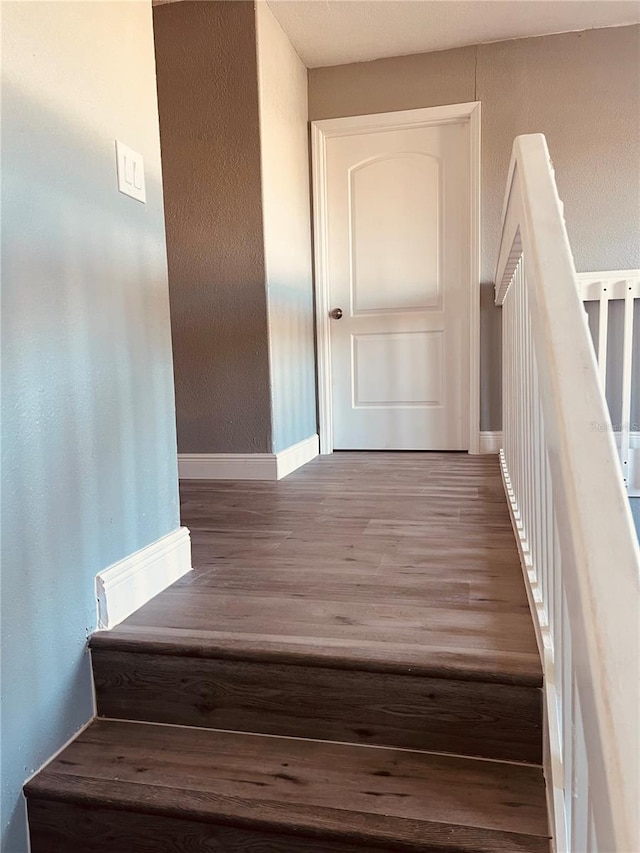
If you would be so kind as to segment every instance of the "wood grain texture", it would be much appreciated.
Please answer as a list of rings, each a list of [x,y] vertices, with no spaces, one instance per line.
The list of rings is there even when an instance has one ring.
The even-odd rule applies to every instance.
[[[318,837],[292,829],[286,834],[268,829],[242,828],[186,819],[178,819],[156,814],[138,813],[50,800],[30,800],[27,805],[31,830],[31,853],[369,853],[501,853],[551,853],[548,840],[537,837],[423,821],[420,837],[414,840],[383,840],[368,838],[365,845],[362,841],[348,841],[349,833],[346,838]]]
[[[323,667],[316,661],[307,666],[240,660],[228,660],[93,650],[98,714],[103,717],[168,723],[327,740],[386,745],[538,764],[542,763],[541,690],[518,686],[352,669],[346,670]]]
[[[456,454],[364,454],[323,457],[278,483],[198,481],[182,484],[182,521],[192,529],[194,571],[151,601],[116,629],[93,635],[91,649],[99,715],[120,719],[97,720],[26,786],[33,853],[356,853],[549,853],[545,793],[541,767],[541,668],[515,544],[496,460]]]
[[[470,681],[542,687],[538,653],[517,653],[483,649],[431,646],[425,649],[410,643],[395,643],[386,645],[361,639],[355,647],[345,640],[324,638],[322,646],[311,646],[306,637],[249,634],[164,628],[160,636],[156,627],[130,626],[118,628],[118,632],[99,632],[91,637],[90,643],[95,663],[98,659],[98,653],[107,651],[231,660],[248,660],[297,665],[318,665],[329,668],[375,672],[388,672],[440,678],[458,678]]]
[[[181,483],[182,521],[191,529],[194,572],[158,596],[111,633],[112,647],[142,630],[145,642],[176,643],[182,630],[186,643],[197,632],[199,646],[264,645],[272,653],[332,656],[339,646],[361,663],[407,659],[408,667],[420,661],[435,674],[439,661],[462,666],[466,649],[472,670],[480,674],[484,657],[486,679],[493,680],[497,668],[501,679],[541,685],[542,673],[517,552],[496,458],[449,453],[337,453],[317,459],[280,482],[189,481]]]
[[[541,669],[514,539],[496,460],[459,454],[346,454],[318,459],[280,483],[197,481],[182,485],[182,518],[192,531],[194,572],[146,605],[114,631],[96,635],[91,642],[98,709],[100,716],[389,745],[536,763],[542,759]]]
[[[534,851],[548,851],[543,779],[540,768],[414,752],[204,730],[97,720],[27,786],[34,853],[70,853],[84,835],[83,853],[131,850],[178,851],[225,850],[222,828],[242,829],[247,835],[229,833],[229,850],[293,850],[292,835],[301,851],[397,850]]]
[[[174,590],[165,597],[161,594],[138,611],[135,616],[137,626],[154,627],[160,625],[173,628],[187,625],[192,630],[205,631],[217,624],[229,633],[272,633],[275,627],[280,635],[310,638],[308,640],[340,639],[357,641],[361,636],[384,645],[396,642],[420,645],[428,648],[431,644],[502,650],[507,643],[509,650],[520,653],[531,650],[529,637],[520,632],[522,615],[515,606],[514,612],[501,610],[497,613],[466,603],[462,608],[442,602],[434,607],[426,596],[422,604],[405,604],[392,595],[382,601],[357,601],[340,598],[306,598],[303,594],[287,596],[256,595],[249,591],[229,593],[214,588],[198,587],[197,583],[187,590]],[[530,620],[528,607],[523,615]]]

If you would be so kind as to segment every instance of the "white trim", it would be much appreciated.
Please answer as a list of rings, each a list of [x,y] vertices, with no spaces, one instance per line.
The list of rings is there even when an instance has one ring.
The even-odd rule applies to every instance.
[[[481,103],[476,101],[469,113],[471,158],[470,169],[470,232],[469,236],[470,256],[469,281],[469,453],[474,454],[480,453],[480,322],[481,234]]]
[[[627,466],[624,474],[627,493],[629,497],[640,497],[640,431],[629,431],[628,436],[629,444]],[[618,431],[614,433],[614,438],[617,448],[620,449],[623,439],[623,434]]]
[[[595,333],[592,333],[601,385],[606,395],[608,385],[607,378],[609,372],[608,355],[609,306],[612,301],[624,306],[624,329],[622,337],[622,364],[617,366],[617,377],[621,383],[621,407],[617,413],[610,412],[612,421],[621,427],[621,431],[615,434],[624,481],[629,496],[636,497],[640,495],[640,446],[638,442],[639,432],[632,429],[638,425],[631,422],[631,404],[634,385],[633,369],[634,301],[640,299],[640,269],[580,273],[576,276],[580,298],[584,304],[599,302]]]
[[[281,451],[276,454],[276,479],[280,480],[299,468],[311,461],[319,455],[319,438],[316,433],[308,438]]]
[[[624,299],[626,294],[624,285],[631,280],[635,287],[634,298],[640,298],[640,270],[636,269],[625,270],[584,272],[576,273],[582,300],[589,301],[600,299],[599,288],[593,288],[592,285],[599,285],[604,282],[611,283],[613,291],[609,297],[611,299]]]
[[[189,529],[181,527],[105,569],[96,576],[96,589],[98,612],[98,628],[110,630],[175,581],[191,570],[191,549]]]
[[[479,436],[478,453],[483,454],[495,454],[499,453],[502,447],[502,431],[480,431]]]
[[[318,392],[318,421],[320,448],[322,454],[333,453],[333,423],[330,332],[329,313],[330,309],[328,279],[327,280],[328,260],[326,161],[326,136],[328,129],[323,129],[318,122],[312,122],[311,127],[313,206],[314,263],[315,279],[316,315],[317,386]]]
[[[470,207],[469,353],[470,363],[468,445],[470,454],[480,452],[479,422],[480,374],[480,332],[479,327],[480,305],[480,101],[437,107],[314,121],[311,126],[313,192],[313,221],[315,248],[316,327],[320,452],[326,454],[333,452],[333,435],[329,286],[327,276],[328,264],[326,158],[326,138],[386,130],[403,129],[464,121],[469,121],[471,154],[470,171],[471,194]]]
[[[247,453],[178,454],[179,475],[181,479],[244,480],[258,480],[275,481],[283,478],[319,455],[319,435],[315,434],[277,453]]]
[[[72,742],[81,736],[95,721],[97,714],[95,703],[95,695],[94,697],[93,715],[85,723],[72,733],[68,739],[58,748],[52,754],[47,756],[46,760],[24,780],[22,787],[26,786],[48,766],[60,756],[62,752],[68,748]]]

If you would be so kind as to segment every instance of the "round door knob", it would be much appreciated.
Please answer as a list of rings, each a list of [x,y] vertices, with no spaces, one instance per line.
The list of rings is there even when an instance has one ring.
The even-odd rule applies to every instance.
[[[330,311],[330,317],[336,320],[338,320],[342,318],[343,314],[343,312],[341,308],[336,308]]]

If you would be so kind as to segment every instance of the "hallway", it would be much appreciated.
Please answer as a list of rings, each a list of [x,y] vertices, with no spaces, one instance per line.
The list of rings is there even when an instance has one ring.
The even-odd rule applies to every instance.
[[[494,675],[503,671],[540,683],[541,670],[518,557],[496,457],[472,457],[465,454],[341,453],[319,458],[280,482],[238,481],[181,481],[182,523],[191,529],[194,571],[126,620],[115,632],[151,640],[169,637],[241,648],[258,644],[261,652],[300,654],[311,648],[314,655],[342,655],[377,664],[393,661],[438,672],[452,666]]]

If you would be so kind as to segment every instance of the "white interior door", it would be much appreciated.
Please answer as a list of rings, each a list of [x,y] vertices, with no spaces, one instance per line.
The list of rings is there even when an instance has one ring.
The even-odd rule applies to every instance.
[[[469,315],[471,183],[469,121],[414,124],[408,126],[348,132],[326,137],[325,162],[326,173],[323,237],[326,242],[324,279],[330,309],[343,311],[340,319],[329,319],[333,441],[334,449],[464,450],[469,448]]]

